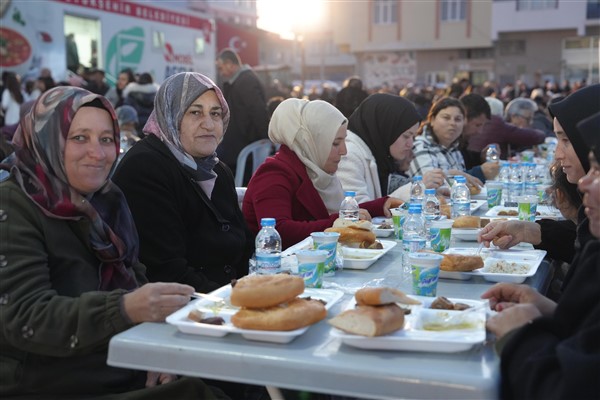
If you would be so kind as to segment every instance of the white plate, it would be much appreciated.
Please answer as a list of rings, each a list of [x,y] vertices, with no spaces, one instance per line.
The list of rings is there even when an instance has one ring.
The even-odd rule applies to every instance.
[[[477,236],[481,229],[479,228],[473,228],[469,229],[461,228],[452,228],[451,234],[453,238],[454,237],[464,241],[477,241]]]
[[[230,305],[220,307],[215,303],[206,299],[199,299],[191,302],[186,306],[170,315],[166,318],[166,322],[176,326],[181,332],[200,335],[218,337],[222,337],[230,333],[237,333],[249,340],[277,343],[288,343],[298,336],[306,332],[309,327],[302,328],[291,331],[270,331],[252,330],[236,328],[230,321],[231,316],[237,312],[238,308]],[[326,301],[326,309],[328,310],[343,296],[343,292],[331,289],[320,289],[306,288],[304,292],[300,297],[305,297],[309,296],[315,299],[320,299]],[[224,325],[214,325],[199,323],[191,320],[187,318],[190,311],[195,308],[205,313],[206,317],[218,316],[226,320]],[[226,300],[227,305],[231,289],[231,285],[227,285],[211,293]]]
[[[303,240],[289,247],[281,253],[281,257],[286,257],[292,255],[294,255],[297,251],[305,249],[311,249],[313,248],[313,244],[312,237],[309,236]]]
[[[485,204],[487,205],[487,200],[482,200],[472,199],[470,208],[471,214],[477,210]]]
[[[536,219],[562,219],[562,215],[558,209],[545,205],[537,205],[537,212],[540,214],[536,216]],[[514,211],[519,212],[517,207],[496,206],[486,212],[485,216],[490,217],[502,217],[511,219],[517,219],[518,215],[511,216],[497,215],[502,211]]]
[[[383,249],[363,249],[341,246],[342,254],[344,261],[343,268],[356,269],[363,270],[368,268],[376,261],[391,249],[396,246],[397,242],[388,240],[379,240],[383,246]]]
[[[439,274],[439,278],[451,279],[456,280],[469,280],[472,278],[473,274],[460,272],[444,271],[440,270]]]
[[[471,199],[484,200],[487,202],[487,190],[485,186],[481,188],[481,192],[475,195],[471,195]]]
[[[485,325],[487,301],[456,299],[450,299],[454,302],[459,302],[481,307],[474,311],[466,313],[462,311],[432,310],[428,308],[434,298],[415,296],[411,296],[422,301],[423,306],[411,306],[411,314],[405,317],[405,328],[384,336],[372,337],[365,337],[344,332],[335,328],[331,328],[330,335],[341,340],[344,344],[362,349],[379,350],[400,350],[426,352],[438,352],[449,353],[465,351],[471,349],[475,344],[483,343],[486,337]],[[424,330],[423,323],[434,322],[451,315],[457,315],[454,323],[466,322],[473,326],[469,329],[455,329],[440,331]],[[349,309],[354,307],[354,302],[350,302]]]
[[[446,272],[446,274],[455,274],[479,276],[490,282],[499,282],[522,283],[529,277],[533,276],[546,255],[546,251],[542,250],[522,250],[513,248],[508,250],[486,249],[482,249],[481,255],[484,260],[484,267],[480,269],[469,272],[462,272],[458,273],[452,272]],[[516,274],[509,273],[499,273],[489,272],[490,263],[497,262],[498,260],[525,264],[529,267],[528,272]],[[446,254],[453,254],[474,255],[478,248],[451,248],[443,252]],[[444,277],[455,279],[461,278],[450,278],[454,275],[448,275]]]
[[[374,225],[372,230],[374,234],[378,237],[388,237],[394,233],[394,231],[393,227],[391,228],[380,228],[380,225]]]

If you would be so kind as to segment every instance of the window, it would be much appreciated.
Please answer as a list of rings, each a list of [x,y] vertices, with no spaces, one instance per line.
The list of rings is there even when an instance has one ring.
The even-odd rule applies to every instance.
[[[524,55],[526,51],[526,44],[525,40],[503,40],[498,43],[499,54],[504,56],[509,55]]]
[[[558,0],[517,0],[517,11],[532,10],[536,10],[553,9],[558,8]]]
[[[373,20],[374,24],[388,24],[397,23],[397,0],[374,0],[373,5]]]
[[[466,0],[441,0],[441,21],[464,21],[466,17]]]

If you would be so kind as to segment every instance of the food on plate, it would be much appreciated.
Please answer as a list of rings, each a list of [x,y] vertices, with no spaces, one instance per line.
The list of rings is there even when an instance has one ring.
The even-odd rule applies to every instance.
[[[476,269],[482,268],[484,264],[481,256],[475,255],[444,254],[440,265],[440,269],[444,271],[455,272],[467,272],[472,271]]]
[[[404,328],[404,310],[396,304],[386,304],[388,305],[374,306],[360,305],[353,309],[344,311],[327,322],[333,326],[343,331],[354,334],[371,337],[384,335],[398,330]]]
[[[456,302],[458,303],[454,303],[445,297],[443,296],[439,296],[431,303],[430,308],[433,309],[449,310],[462,311],[471,307],[467,304]]]
[[[482,228],[489,224],[491,220],[488,218],[480,218],[480,227]]]
[[[502,210],[498,212],[497,215],[502,216],[518,216],[518,211],[516,210]]]
[[[188,317],[188,319],[193,320],[191,321],[202,323],[214,325],[223,325],[225,322],[223,318],[218,316],[209,317],[205,318],[203,313],[199,310],[195,309],[193,309],[189,312]]]
[[[481,218],[478,216],[459,216],[454,219],[454,221],[452,227],[455,228],[476,228],[474,229],[480,228]]]
[[[368,221],[358,221],[354,222],[350,221],[345,221],[338,218],[334,223],[333,227],[325,229],[325,232],[336,232],[340,234],[338,242],[348,247],[363,248],[383,248],[381,247],[377,247],[376,235],[371,230],[372,224]]]
[[[393,229],[393,227],[389,222],[385,221],[379,225],[378,229]]]
[[[287,302],[282,303],[272,307],[256,309],[243,308],[231,317],[231,321],[234,326],[243,329],[273,331],[289,331],[302,328],[313,324],[322,320],[326,317],[327,313],[325,306],[320,300],[295,298]]]
[[[369,305],[373,306],[378,305],[382,305],[396,303],[410,304],[415,305],[422,303],[408,296],[403,292],[397,289],[388,287],[365,287],[356,291],[355,298],[358,305]]]
[[[494,259],[488,258],[485,263],[486,265],[485,272],[489,273],[512,274],[527,274],[531,267],[529,264],[498,259]]]
[[[471,195],[476,195],[480,193],[482,188],[477,185],[467,185],[469,186],[469,190]]]
[[[240,307],[255,308],[263,308],[275,306],[279,304],[293,299],[304,292],[304,281],[302,277],[285,274],[276,274],[274,275],[252,275],[246,276],[235,282],[232,286],[230,301],[232,305]]]

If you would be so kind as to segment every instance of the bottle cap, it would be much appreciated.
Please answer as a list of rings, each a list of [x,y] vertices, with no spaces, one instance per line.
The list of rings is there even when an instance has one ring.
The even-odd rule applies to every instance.
[[[355,191],[345,191],[344,194],[345,197],[349,197],[347,196],[353,197],[357,194],[356,193]]]
[[[436,191],[436,189],[432,188],[428,189],[425,189],[425,194],[428,195],[435,195]]]
[[[275,226],[276,222],[277,221],[273,218],[262,218],[261,221],[261,225],[262,227],[269,226]]]

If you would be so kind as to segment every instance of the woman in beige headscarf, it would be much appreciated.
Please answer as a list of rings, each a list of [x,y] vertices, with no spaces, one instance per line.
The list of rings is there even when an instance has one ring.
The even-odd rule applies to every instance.
[[[343,190],[340,182],[335,174],[341,157],[347,153],[345,141],[348,120],[335,107],[321,100],[311,101],[296,99],[287,99],[280,104],[273,114],[269,127],[269,137],[275,143],[281,144],[279,152],[265,161],[254,174],[248,186],[243,203],[243,212],[249,228],[255,233],[259,231],[261,218],[268,217],[276,218],[277,223],[276,227],[282,238],[283,248],[287,248],[309,236],[311,232],[322,231],[331,226],[338,215],[339,206],[343,198]],[[361,218],[368,219],[372,216],[389,215],[389,209],[401,205],[401,200],[385,197],[360,204]]]

